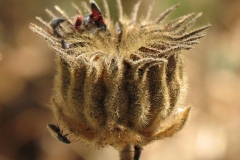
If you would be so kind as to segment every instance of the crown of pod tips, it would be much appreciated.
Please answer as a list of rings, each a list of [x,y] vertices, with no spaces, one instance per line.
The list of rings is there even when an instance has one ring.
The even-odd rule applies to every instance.
[[[91,1],[91,7],[92,13],[87,15],[83,17],[81,16],[83,15],[78,15],[76,19],[74,24],[74,28],[79,31],[82,25],[83,24],[85,28],[87,28],[89,30],[93,28],[96,29],[103,29],[105,32],[106,28],[106,25],[104,20],[103,15],[100,9],[96,3],[95,1]],[[57,28],[57,27],[67,19],[63,18],[55,18],[51,21],[50,25],[55,32]],[[90,24],[94,26],[89,27]],[[56,33],[55,33],[55,34],[59,35]]]

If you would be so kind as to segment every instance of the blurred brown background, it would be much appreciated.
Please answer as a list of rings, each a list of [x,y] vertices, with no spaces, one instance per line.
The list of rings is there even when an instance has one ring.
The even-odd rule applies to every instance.
[[[209,22],[213,25],[209,30],[207,35],[195,49],[185,53],[186,57],[186,69],[189,79],[189,93],[186,101],[186,105],[193,105],[192,111],[188,122],[183,130],[173,137],[155,142],[145,147],[141,159],[146,160],[231,160],[240,159],[240,9],[240,1],[238,0],[161,0],[156,0],[152,17],[155,18],[163,11],[174,4],[181,3],[180,7],[172,14],[169,19],[193,12],[203,12],[203,16],[199,20],[195,27],[206,24]],[[55,70],[54,60],[55,54],[51,52],[46,43],[31,31],[28,26],[30,22],[40,24],[35,20],[35,16],[40,16],[46,20],[50,20],[44,10],[46,7],[54,11],[53,6],[57,4],[70,15],[76,15],[69,1],[58,0],[26,0],[22,1],[14,0],[0,0],[0,160],[79,160],[83,158],[87,160],[105,160],[118,159],[118,153],[111,147],[98,151],[79,142],[68,145],[63,144],[54,139],[48,132],[46,128],[46,123],[57,123],[48,107]],[[129,14],[132,6],[137,0],[122,0],[125,13]],[[108,0],[113,18],[117,16],[116,3],[114,0]],[[143,0],[139,15],[142,17],[151,1]],[[102,0],[96,0],[100,7],[102,7]],[[71,0],[80,6],[80,0]]]

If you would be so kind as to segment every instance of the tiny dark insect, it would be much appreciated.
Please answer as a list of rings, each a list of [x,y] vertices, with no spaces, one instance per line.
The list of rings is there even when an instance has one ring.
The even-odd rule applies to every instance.
[[[57,126],[53,124],[47,124],[47,128],[53,137],[60,141],[61,142],[66,143],[64,144],[69,144],[71,143],[70,140],[69,141],[67,137],[66,137],[68,134],[63,135],[63,131],[60,130],[59,126]]]

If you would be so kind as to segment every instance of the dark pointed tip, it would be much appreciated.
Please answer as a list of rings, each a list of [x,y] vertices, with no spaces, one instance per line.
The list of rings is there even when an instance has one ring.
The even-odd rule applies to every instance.
[[[45,126],[51,127],[52,126],[56,126],[53,124],[48,124]]]
[[[96,2],[94,0],[90,0],[90,2],[92,10],[94,9],[98,9],[96,10],[100,11],[100,9]]]
[[[53,29],[55,29],[55,28],[66,20],[65,18],[56,18],[52,19],[52,20],[50,24]]]
[[[47,126],[46,127],[51,129],[52,130],[56,132],[59,132],[60,131],[59,127],[53,124],[47,124]]]
[[[63,18],[55,18],[51,20],[54,21],[58,23],[61,23],[65,21],[67,19]]]
[[[91,4],[95,4],[97,3],[93,0],[90,0],[90,4],[93,5]]]

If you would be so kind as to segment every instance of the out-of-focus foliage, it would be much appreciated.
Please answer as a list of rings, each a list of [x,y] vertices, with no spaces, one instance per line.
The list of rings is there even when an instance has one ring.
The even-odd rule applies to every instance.
[[[186,65],[190,88],[186,105],[190,103],[193,107],[189,120],[184,129],[178,134],[172,138],[167,139],[155,142],[144,149],[141,159],[155,160],[196,159],[212,160],[216,159],[238,159],[240,156],[240,139],[239,135],[240,129],[240,46],[240,0],[199,0],[195,1],[189,0],[157,0],[154,6],[154,14],[152,17],[156,18],[162,11],[179,2],[180,6],[169,19],[175,18],[182,15],[194,12],[203,12],[203,16],[199,20],[197,25],[207,24],[209,21],[213,26],[209,30],[207,35],[195,49],[185,53],[186,57]],[[24,159],[40,159],[44,160],[61,159],[80,159],[83,157],[88,160],[117,159],[117,152],[111,148],[107,148],[101,151],[95,151],[79,142],[68,145],[63,144],[52,138],[45,127],[47,123],[57,123],[48,107],[51,92],[53,75],[55,74],[54,55],[47,46],[44,41],[30,31],[28,26],[30,22],[37,23],[34,16],[39,16],[45,19],[48,18],[44,11],[45,7],[53,10],[53,6],[57,4],[68,13],[75,15],[70,2],[61,0],[48,1],[26,0],[22,1],[14,0],[1,0],[0,5],[0,160]],[[123,0],[124,11],[128,14],[136,0]],[[140,18],[145,14],[148,5],[152,1],[143,1],[140,11]],[[112,15],[117,16],[116,11],[116,1],[108,0]],[[102,4],[101,0],[96,1],[102,9]],[[80,1],[74,0],[76,4],[81,5]]]

